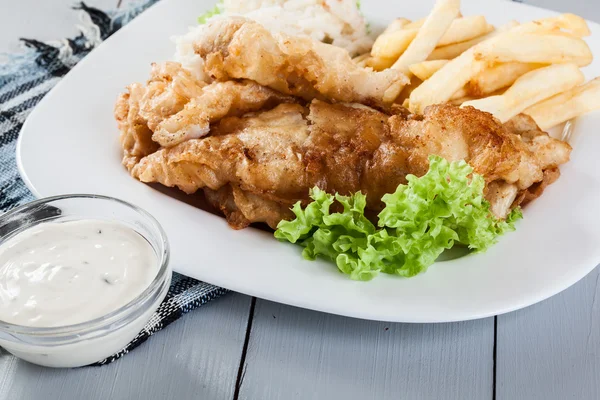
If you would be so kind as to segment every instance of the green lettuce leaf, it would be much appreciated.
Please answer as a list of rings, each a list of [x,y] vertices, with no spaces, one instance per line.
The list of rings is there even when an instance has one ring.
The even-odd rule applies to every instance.
[[[222,0],[221,0],[211,9],[206,12],[200,16],[199,16],[197,20],[199,24],[205,24],[209,18],[222,13],[224,10],[224,4]]]
[[[276,239],[299,244],[304,247],[303,256],[310,261],[320,257],[334,261],[339,270],[356,280],[370,280],[380,272],[410,277],[425,271],[443,252],[457,244],[467,246],[475,252],[485,251],[498,240],[498,236],[515,229],[515,222],[522,217],[520,209],[514,209],[505,220],[498,219],[491,213],[489,204],[483,196],[484,180],[464,161],[450,162],[438,156],[429,156],[430,169],[423,177],[407,176],[407,185],[399,185],[395,192],[382,197],[385,207],[378,216],[378,228],[365,217],[366,196],[359,192],[351,196],[331,195],[317,188],[311,189],[310,196],[313,201],[303,209],[299,201],[292,209],[296,218],[290,221],[280,221],[275,234]],[[330,213],[330,208],[336,202],[343,207],[341,212]]]

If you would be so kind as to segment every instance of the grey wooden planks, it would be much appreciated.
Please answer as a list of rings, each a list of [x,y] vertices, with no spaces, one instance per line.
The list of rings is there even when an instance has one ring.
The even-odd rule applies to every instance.
[[[498,317],[497,336],[497,372],[496,391],[498,400],[572,399],[585,400],[600,399],[600,269],[596,269],[588,276],[564,292],[545,301],[522,310]]]
[[[195,399],[232,400],[247,326],[247,320],[251,298],[238,294],[229,294],[208,304],[177,321],[126,356],[114,363],[101,367],[92,367],[68,370],[43,368],[17,359],[3,350],[0,354],[0,400],[58,399],[114,400],[153,399]]]
[[[494,327],[493,318],[468,322],[445,324],[397,324],[359,320],[305,310],[266,301],[257,300],[239,399],[348,399],[492,399]]]

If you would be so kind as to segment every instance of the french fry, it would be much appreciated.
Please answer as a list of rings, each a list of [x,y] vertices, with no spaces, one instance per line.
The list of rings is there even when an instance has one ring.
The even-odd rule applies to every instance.
[[[378,36],[373,46],[371,53],[373,57],[398,58],[407,49],[418,33],[419,29],[418,24],[409,24],[400,29],[391,29],[392,23],[382,34]],[[437,46],[443,46],[468,41],[486,34],[494,30],[493,26],[488,24],[484,16],[471,16],[453,20],[449,28],[440,39]]]
[[[398,81],[389,87],[384,93],[382,97],[383,101],[387,103],[391,103],[396,99],[398,98],[401,92],[402,92],[406,85],[405,85],[404,81]]]
[[[407,25],[411,23],[411,21],[405,18],[397,18],[391,22],[381,34],[383,35],[384,34],[394,32],[404,28]]]
[[[426,19],[427,18],[423,18],[416,21],[410,23],[404,26],[404,29],[417,29],[422,27]]]
[[[513,21],[488,34],[483,37],[482,41],[467,49],[440,69],[420,86],[411,93],[410,104],[410,108],[412,112],[422,112],[426,106],[433,104],[446,102],[462,94],[458,93],[470,81],[493,63],[481,56],[475,57],[481,48],[509,33],[514,27],[518,26],[518,22]],[[468,95],[465,91],[464,96]]]
[[[408,24],[402,29],[398,29],[387,31],[378,36],[371,50],[371,55],[375,57],[392,58],[398,58],[404,53],[410,44],[415,38],[419,31],[419,27],[414,27],[413,24]],[[448,45],[454,43],[463,42],[486,34],[493,30],[493,26],[489,25],[483,16],[473,16],[454,19],[450,26],[440,39],[436,46]]]
[[[371,51],[371,55],[374,57],[385,58],[392,58],[396,59],[408,48],[410,44],[415,38],[419,30],[417,27],[412,29],[401,29],[393,32],[385,33],[377,37]]]
[[[463,99],[468,98],[472,100],[478,99],[480,97],[470,96],[465,86],[456,92],[451,96],[450,101],[453,101],[459,99]],[[468,101],[466,100],[465,100],[463,101]]]
[[[390,67],[393,65],[396,59],[394,58],[371,57],[365,60],[365,65],[372,68],[376,71],[381,71]]]
[[[450,60],[457,57],[475,45],[488,39],[492,36],[489,35],[482,35],[484,36],[467,41],[453,44],[435,48],[426,60],[430,61],[444,59]]]
[[[563,31],[559,29],[555,29],[548,32],[547,33],[547,34],[555,36],[556,36],[572,37],[570,38],[578,37],[569,32]]]
[[[593,58],[589,46],[581,38],[590,35],[586,20],[573,14],[566,14],[521,24],[514,21],[495,30],[482,16],[459,17],[458,4],[452,0],[438,0],[428,18],[403,24],[401,29],[388,31],[389,35],[378,40],[377,46],[373,46],[372,57],[367,61],[379,69],[387,68],[391,60],[397,58],[392,67],[414,77],[409,90],[404,89],[398,99],[414,113],[422,113],[428,105],[447,102],[464,106],[472,106],[491,113],[504,122],[521,112],[529,112],[544,130],[586,112],[600,107],[600,78],[578,87],[585,80],[579,68],[590,64]]]
[[[582,17],[572,14],[566,13],[556,17],[552,17],[526,23],[512,29],[510,32],[522,34],[539,34],[550,33],[555,30],[559,29],[563,29],[570,32],[572,36],[581,38],[590,35],[590,31],[586,21]]]
[[[353,61],[357,63],[359,63],[366,60],[371,55],[368,53],[364,53],[360,55],[353,58]]]
[[[595,78],[587,83],[542,101],[526,109],[524,113],[530,115],[536,122],[540,129],[547,130],[559,124],[586,113],[595,110],[600,109],[600,78]]]
[[[432,11],[426,19],[416,36],[405,51],[394,64],[392,68],[396,69],[406,74],[410,74],[409,67],[411,65],[426,60],[429,55],[435,48],[442,36],[446,33],[452,22],[460,12],[460,0],[437,0]]]
[[[470,101],[477,100],[477,98],[467,96],[465,97],[458,97],[454,99],[454,98],[449,101],[450,104],[459,106],[466,102]]]
[[[438,42],[437,46],[443,46],[466,41],[485,35],[493,30],[493,26],[488,24],[484,16],[470,16],[468,17],[458,18],[453,21],[448,29]]]
[[[502,122],[506,122],[511,118],[520,113],[529,107],[543,100],[570,89],[580,84],[585,80],[583,74],[579,69],[576,64],[559,64],[553,65],[532,71],[520,77],[504,94],[466,102],[462,106],[472,106],[480,110],[492,113],[497,118]]]
[[[397,18],[389,24],[386,28],[376,39],[372,47],[371,54],[374,57],[390,58],[393,57],[397,58],[405,50],[416,35],[424,20],[413,22],[405,18]]]
[[[545,64],[574,63],[581,67],[590,64],[593,58],[590,48],[584,40],[577,38],[561,36],[515,33],[511,30],[479,44],[475,52],[475,59],[497,62],[510,62],[515,61],[527,63],[541,63]]]
[[[466,90],[469,95],[479,97],[495,92],[499,89],[507,87],[513,84],[518,78],[526,73],[545,66],[545,64],[511,62],[509,63],[503,63],[486,68],[479,74],[471,79],[466,86]]]
[[[432,51],[427,60],[452,59],[458,56],[470,48],[476,45],[501,33],[505,32],[518,25],[517,21],[513,21],[508,24],[501,27],[487,34],[467,41],[439,47]]]
[[[396,100],[396,102],[406,101],[409,99],[410,95],[414,89],[416,89],[422,82],[422,80],[415,76],[411,76],[411,81],[408,85],[403,88]]]
[[[409,66],[409,69],[411,72],[413,74],[421,80],[424,81],[428,79],[436,72],[441,68],[448,63],[448,60],[434,60],[432,61],[425,61]]]
[[[410,98],[410,110],[414,113],[422,113],[426,107],[433,104],[444,103],[451,99],[454,94],[465,86],[466,83],[470,81],[472,77],[477,75],[486,65],[486,61],[476,60],[474,56],[474,52],[475,48],[473,47],[464,52],[460,55],[446,64],[418,87],[412,91]]]

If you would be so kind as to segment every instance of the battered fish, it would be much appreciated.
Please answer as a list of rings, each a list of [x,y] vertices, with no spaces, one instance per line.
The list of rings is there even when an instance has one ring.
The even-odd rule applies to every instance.
[[[115,117],[121,132],[120,141],[124,151],[123,164],[130,170],[142,158],[156,151],[161,146],[152,140],[153,132],[161,121],[182,110],[190,99],[199,95],[206,84],[193,78],[188,70],[183,69],[179,63],[171,62],[160,64],[153,64],[150,78],[145,85],[135,83],[128,86],[127,91],[118,97],[115,107]]]
[[[285,94],[297,96],[309,101],[316,98],[344,102],[354,102],[376,106],[381,106],[395,99],[403,87],[409,83],[409,79],[399,71],[393,69],[377,72],[360,67],[352,61],[346,50],[307,38],[293,37],[272,33],[256,22],[242,18],[229,18],[213,22],[206,27],[206,31],[201,40],[194,45],[195,52],[205,60],[205,72],[214,79],[221,81],[233,79],[249,79]]]
[[[464,159],[487,181],[486,197],[491,201],[493,213],[502,218],[516,205],[527,197],[529,188],[538,190],[546,171],[554,171],[558,165],[568,161],[570,147],[538,130],[536,134],[554,156],[551,160],[544,156],[537,156],[521,135],[510,131],[491,115],[474,109],[443,105],[429,106],[423,116],[400,113],[392,116],[361,105],[335,104],[314,100],[308,107],[298,104],[282,104],[271,110],[223,119],[215,128],[212,136],[201,139],[192,139],[170,148],[164,148],[142,159],[132,170],[133,176],[144,182],[158,182],[167,186],[176,186],[188,194],[204,188],[220,207],[235,228],[242,228],[253,222],[267,222],[273,229],[280,220],[289,217],[289,207],[299,199],[307,203],[309,189],[316,185],[329,192],[352,193],[360,190],[367,195],[369,211],[381,210],[381,195],[394,191],[399,184],[406,183],[406,174],[424,175],[428,168],[427,156],[437,154],[451,161]]]

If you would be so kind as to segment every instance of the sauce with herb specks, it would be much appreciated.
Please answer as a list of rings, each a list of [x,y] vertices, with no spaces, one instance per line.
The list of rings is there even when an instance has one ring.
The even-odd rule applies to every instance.
[[[158,259],[151,245],[136,231],[120,223],[100,220],[79,220],[75,221],[42,223],[17,234],[0,246],[0,320],[18,325],[42,327],[55,327],[85,322],[107,314],[123,306],[140,294],[148,287],[158,272]]]

